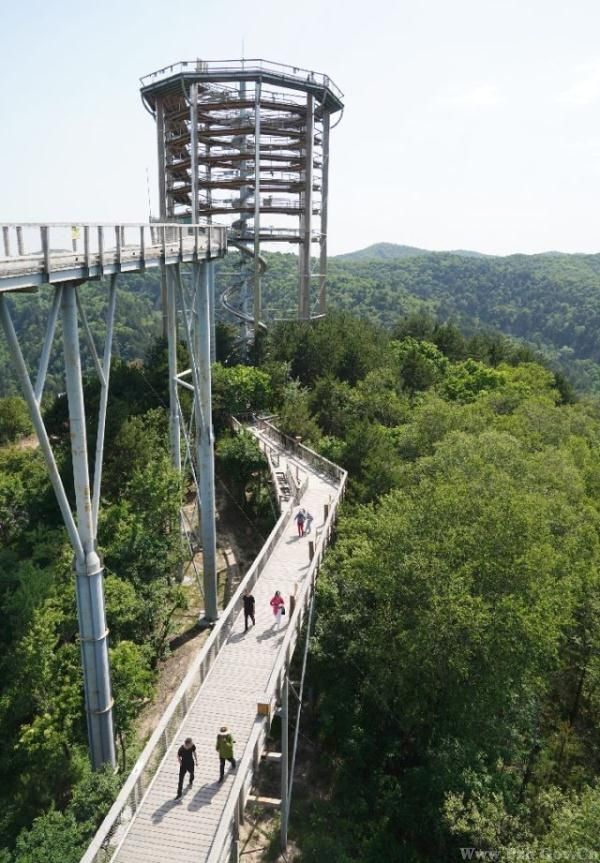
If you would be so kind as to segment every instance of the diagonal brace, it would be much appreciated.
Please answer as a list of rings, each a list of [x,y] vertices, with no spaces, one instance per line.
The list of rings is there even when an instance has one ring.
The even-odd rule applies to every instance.
[[[6,297],[0,293],[0,317],[10,351],[37,436],[49,473],[50,478],[63,518],[71,544],[78,559],[85,558],[84,550],[70,507],[49,440],[41,413],[23,356],[10,314]]]

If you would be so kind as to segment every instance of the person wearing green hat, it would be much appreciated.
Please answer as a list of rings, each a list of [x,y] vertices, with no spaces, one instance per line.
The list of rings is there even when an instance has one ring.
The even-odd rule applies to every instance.
[[[232,769],[236,769],[236,761],[233,754],[233,747],[234,741],[231,734],[225,725],[221,727],[217,736],[216,745],[216,750],[218,751],[220,760],[220,782],[224,780],[225,761],[228,760],[230,762]]]

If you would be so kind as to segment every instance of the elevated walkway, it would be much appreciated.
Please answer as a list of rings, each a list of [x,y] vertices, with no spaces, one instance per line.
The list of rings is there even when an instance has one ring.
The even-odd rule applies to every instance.
[[[186,225],[177,223],[123,224],[28,224],[0,224],[2,236],[0,248],[0,292],[31,290],[48,283],[76,283],[124,272],[142,271],[162,266],[206,261],[225,255],[227,248],[226,227],[206,224]]]
[[[282,434],[266,420],[258,420],[250,428],[268,457],[273,477],[280,490],[281,515],[268,540],[227,606],[147,745],[81,863],[179,863],[183,860],[211,863],[237,859],[238,829],[267,733],[314,590],[315,579],[330,538],[337,508],[344,491],[346,472]],[[194,784],[176,801],[178,771],[177,750],[187,736],[192,736],[197,748],[198,763]],[[219,762],[215,747],[217,731],[225,723],[235,738],[236,772],[227,772],[223,783],[219,783]],[[241,597],[245,589],[251,590],[256,600],[256,626],[245,633]],[[298,538],[294,515],[300,502],[313,516],[311,532],[304,538]],[[278,631],[268,602],[277,589],[286,600],[286,614]]]

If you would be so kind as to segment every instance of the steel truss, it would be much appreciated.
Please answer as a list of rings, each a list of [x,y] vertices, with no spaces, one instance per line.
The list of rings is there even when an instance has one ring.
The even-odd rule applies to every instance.
[[[117,274],[111,275],[109,284],[105,339],[101,358],[96,348],[80,294],[81,279],[54,280],[52,300],[35,380],[30,376],[12,319],[7,292],[0,291],[0,320],[10,354],[30,414],[73,552],[87,723],[92,765],[96,769],[106,763],[116,765],[113,713],[103,581],[104,568],[98,553],[97,536],[117,288]],[[212,284],[213,262],[195,260],[190,266],[190,284],[183,278],[179,263],[167,265],[163,254],[162,270],[166,293],[164,312],[167,324],[170,402],[170,448],[173,467],[182,470],[181,441],[185,444],[185,469],[188,464],[196,483],[203,552],[203,587],[206,621],[212,622],[218,618],[214,474],[214,439],[212,425],[211,378]],[[64,368],[68,406],[76,510],[73,514],[42,415],[41,405],[59,314],[62,319]],[[80,335],[88,348],[100,386],[96,444],[91,488]],[[185,380],[186,372],[177,370],[178,330],[182,328],[190,357],[191,384]],[[183,415],[178,392],[180,385],[193,391],[193,415],[188,423]],[[193,552],[188,528],[184,529],[194,567]]]
[[[97,530],[101,488],[105,429],[116,298],[116,275],[112,275],[110,283],[103,359],[99,359],[79,294],[79,285],[75,283],[56,284],[35,385],[30,378],[11,316],[6,295],[0,292],[0,317],[10,353],[48,470],[74,554],[77,605],[84,684],[86,714],[92,764],[95,770],[105,763],[115,764],[113,710],[108,655],[108,629],[106,623],[103,582],[104,568],[97,551]],[[72,461],[77,518],[75,522],[49,439],[40,407],[59,309],[62,317],[63,335],[63,352],[69,415]],[[90,493],[90,475],[79,334],[80,321],[101,387],[92,495]]]
[[[179,265],[165,268],[170,393],[170,432],[172,464],[176,470],[182,471],[181,442],[182,436],[185,446],[185,466],[189,465],[196,484],[198,510],[200,515],[203,556],[203,587],[206,623],[214,622],[218,616],[217,593],[217,570],[214,469],[214,437],[212,423],[211,364],[211,300],[211,271],[213,263],[192,264],[189,283],[184,279]],[[180,387],[191,391],[194,397],[192,415],[189,423],[185,422],[178,391]],[[190,368],[179,371],[177,363],[177,348],[180,326],[190,359]]]

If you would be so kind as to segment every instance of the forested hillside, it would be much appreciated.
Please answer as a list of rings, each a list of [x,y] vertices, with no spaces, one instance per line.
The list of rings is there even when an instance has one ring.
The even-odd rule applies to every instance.
[[[316,702],[314,781],[317,798],[298,798],[293,829],[305,863],[372,863],[451,860],[465,847],[561,854],[576,846],[591,860],[600,860],[600,628],[600,410],[596,401],[577,399],[566,378],[540,363],[534,349],[491,331],[499,329],[546,349],[589,388],[595,387],[600,256],[550,256],[498,259],[435,254],[380,260],[332,261],[330,304],[342,310],[317,323],[278,323],[250,352],[256,367],[242,366],[231,331],[220,328],[220,363],[214,371],[215,422],[221,430],[226,413],[251,409],[277,411],[283,430],[303,438],[349,471],[348,497],[339,522],[339,538],[320,579],[311,676]],[[9,397],[0,402],[0,600],[3,617],[0,718],[4,744],[0,761],[1,863],[75,863],[116,788],[112,777],[89,774],[86,747],[70,554],[39,453],[10,444],[30,430],[21,402]],[[99,537],[107,569],[106,587],[121,760],[135,751],[134,718],[152,689],[157,659],[163,654],[174,609],[184,602],[178,581],[177,505],[181,489],[167,462],[165,345],[148,349],[160,328],[157,275],[122,279],[107,433],[106,486]],[[247,441],[223,437],[218,444],[219,461],[240,508],[260,499],[257,452]],[[48,292],[13,302],[29,366],[35,368],[49,303]],[[275,310],[295,305],[296,258],[271,254],[264,301]],[[61,464],[69,464],[62,381],[53,360],[44,408]],[[106,286],[93,283],[81,290],[94,332],[101,343]],[[1,395],[16,392],[0,339]],[[85,385],[89,406],[99,398],[96,384]]]
[[[106,453],[99,524],[99,544],[105,568],[105,594],[120,773],[92,773],[89,766],[72,555],[43,458],[33,439],[22,438],[32,431],[23,401],[17,397],[0,398],[0,735],[0,863],[77,863],[139,752],[135,723],[141,707],[152,696],[159,663],[168,653],[176,616],[187,607],[188,593],[181,581],[182,542],[179,532],[181,496],[191,479],[172,470],[168,450],[168,377],[165,345],[157,341],[146,348],[144,362],[130,365],[116,358],[112,368],[106,434]],[[272,406],[269,374],[239,366],[229,369],[214,367],[215,424],[219,432],[217,469],[237,512],[252,523],[259,536],[270,531],[274,519],[263,476],[264,460],[253,438],[233,438],[223,433],[223,416],[244,409],[249,399],[259,410]],[[48,397],[44,415],[68,494],[72,497],[71,461],[66,398]],[[95,451],[94,417],[100,395],[96,378],[85,383],[85,397],[90,419],[90,454]],[[184,393],[182,404],[186,414],[191,406]],[[182,345],[180,362],[189,360]]]
[[[465,332],[472,333],[485,327],[525,341],[541,351],[566,373],[580,389],[600,392],[600,255],[516,255],[504,258],[480,257],[455,253],[422,253],[393,257],[389,251],[375,259],[349,256],[331,259],[328,278],[330,305],[370,319],[391,328],[399,316],[424,310],[442,321],[452,320]],[[266,278],[266,304],[285,309],[294,305],[296,259],[291,256],[268,256],[269,268]]]
[[[499,854],[490,859],[600,859],[600,454],[600,410],[597,402],[575,402],[552,373],[505,343],[502,357],[496,340],[479,335],[466,341],[450,326],[430,327],[437,344],[397,328],[397,338],[349,317],[334,317],[312,326],[282,325],[269,339],[270,360],[286,360],[301,383],[289,384],[281,409],[281,424],[349,469],[349,488],[335,547],[329,554],[318,584],[316,631],[309,674],[316,691],[311,724],[303,729],[313,754],[308,796],[296,799],[291,828],[305,863],[428,863],[464,859],[463,848]]]
[[[273,327],[252,352],[258,366],[214,366],[215,423],[220,431],[229,411],[276,410],[282,430],[299,436],[349,470],[349,486],[334,545],[319,581],[316,625],[309,676],[315,700],[302,734],[312,745],[309,797],[297,790],[291,831],[306,863],[418,863],[457,859],[461,846],[526,851],[580,849],[586,860],[599,859],[600,753],[600,410],[596,402],[576,400],[565,379],[535,362],[533,353],[497,335],[478,333],[465,338],[456,327],[419,316],[392,321],[389,329],[342,312],[310,325],[291,321]],[[3,618],[0,713],[3,742],[0,777],[2,863],[75,863],[115,792],[114,778],[90,773],[87,761],[71,559],[40,455],[20,445],[0,449],[0,594]],[[106,483],[99,538],[107,569],[106,592],[121,761],[135,753],[134,717],[152,689],[157,659],[164,650],[174,609],[184,602],[177,576],[180,549],[176,527],[180,488],[167,457],[167,377],[164,345],[157,343],[141,365],[115,361],[107,437]],[[254,443],[223,435],[217,446],[221,471],[240,507],[251,506],[261,462]],[[64,398],[47,403],[46,414],[61,464],[69,465]],[[28,431],[17,401],[4,402],[5,443]],[[86,387],[86,401],[93,406],[99,391],[92,381]]]
[[[331,309],[346,310],[391,329],[400,317],[424,312],[443,322],[451,320],[467,335],[488,328],[528,343],[563,370],[579,390],[600,392],[600,255],[562,255],[555,253],[530,256],[490,257],[471,252],[434,253],[392,244],[378,245],[330,260],[328,282],[329,301]],[[159,290],[158,272],[151,271],[144,275],[120,276],[115,333],[115,355],[127,360],[142,357],[150,340],[160,333]],[[270,318],[293,317],[297,299],[297,258],[290,254],[267,254],[268,269],[264,279],[264,304]],[[50,302],[50,291],[41,291],[37,296],[14,300],[16,326],[22,334],[26,360],[36,365]],[[106,303],[107,289],[102,283],[90,283],[82,288],[82,297],[95,334],[103,333],[101,319]],[[0,396],[17,393],[4,342],[0,338]],[[224,289],[237,256],[234,251],[225,262],[218,265],[220,289]],[[58,378],[56,361],[50,362],[49,391],[59,391],[64,387]],[[217,314],[225,321],[226,313],[218,307]]]

